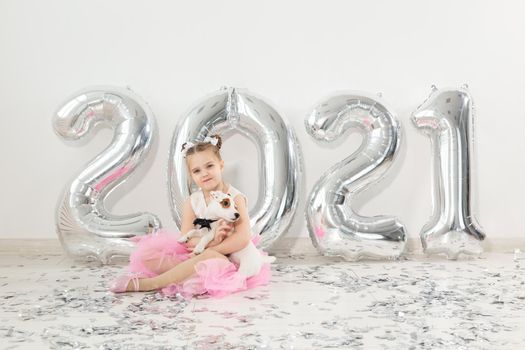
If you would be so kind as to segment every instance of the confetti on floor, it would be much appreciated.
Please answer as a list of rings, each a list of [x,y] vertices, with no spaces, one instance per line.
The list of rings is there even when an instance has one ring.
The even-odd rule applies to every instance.
[[[50,348],[55,349],[310,349],[328,348],[337,349],[516,349],[525,346],[525,254],[517,251],[513,254],[487,254],[480,258],[451,261],[438,257],[410,257],[400,261],[366,261],[353,263],[334,258],[300,255],[278,257],[271,284],[220,299],[202,297],[186,300],[179,296],[168,298],[158,293],[132,293],[115,295],[107,291],[106,285],[121,272],[121,266],[103,266],[74,262],[61,255],[0,255],[0,349]]]

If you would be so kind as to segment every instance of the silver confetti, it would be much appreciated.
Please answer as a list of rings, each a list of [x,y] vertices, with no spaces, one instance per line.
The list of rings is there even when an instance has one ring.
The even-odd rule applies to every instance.
[[[59,256],[22,256],[0,266],[0,275],[8,276],[8,285],[0,289],[0,348],[104,349],[108,350],[151,349],[290,349],[329,348],[449,349],[496,349],[519,348],[525,341],[525,269],[516,265],[525,258],[521,250],[510,254],[457,262],[415,257],[395,262],[368,262],[350,263],[331,258],[299,255],[282,259],[275,265],[271,284],[219,299],[208,298],[187,300],[180,296],[168,297],[156,292],[121,294],[111,294],[104,286],[121,271],[119,267],[98,265],[72,266]]]

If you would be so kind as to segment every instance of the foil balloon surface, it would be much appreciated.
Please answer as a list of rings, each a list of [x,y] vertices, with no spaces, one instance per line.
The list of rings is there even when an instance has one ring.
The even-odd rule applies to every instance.
[[[113,129],[113,137],[109,146],[86,165],[66,187],[59,201],[56,213],[56,228],[61,243],[66,252],[75,259],[98,260],[103,263],[109,263],[113,258],[129,256],[134,244],[127,239],[148,233],[160,227],[160,221],[155,215],[148,213],[139,213],[124,215],[114,215],[105,208],[105,199],[118,185],[123,184],[144,160],[150,150],[154,133],[154,118],[146,103],[129,90],[113,87],[103,87],[84,90],[78,93],[60,107],[53,120],[54,131],[64,140],[77,140],[87,135],[99,124],[105,124]]]
[[[181,152],[183,143],[190,141],[201,141],[208,136],[218,134],[225,139],[236,133],[240,133],[253,142],[257,149],[260,162],[259,166],[258,199],[249,213],[251,222],[252,234],[261,236],[259,246],[266,249],[281,236],[290,225],[298,203],[298,190],[301,181],[302,167],[297,139],[293,131],[274,108],[262,99],[245,90],[232,88],[223,88],[200,101],[183,116],[174,131],[170,148],[168,171],[168,186],[172,215],[178,227],[181,227],[181,218],[184,201],[195,189],[190,181],[185,160]],[[241,157],[251,156],[240,152]]]
[[[395,115],[378,97],[358,92],[349,92],[328,98],[320,102],[306,119],[305,124],[307,132],[317,140],[330,143],[341,137],[349,130],[360,132],[364,138],[358,150],[326,171],[317,182],[310,194],[306,210],[307,226],[313,243],[321,254],[329,256],[340,256],[349,261],[355,261],[363,258],[384,259],[393,259],[399,257],[404,251],[406,242],[405,227],[397,218],[390,216],[377,216],[369,217],[361,216],[352,209],[353,201],[357,195],[385,177],[398,151],[401,140],[401,127]]]
[[[486,237],[473,215],[472,191],[473,145],[474,141],[473,132],[473,105],[472,98],[466,87],[458,89],[439,89],[434,88],[427,100],[413,112],[413,122],[416,127],[430,137],[432,152],[432,162],[433,166],[432,187],[433,213],[429,222],[422,228],[420,235],[424,251],[429,254],[444,254],[451,259],[457,259],[460,254],[475,255],[482,253],[481,241]]]

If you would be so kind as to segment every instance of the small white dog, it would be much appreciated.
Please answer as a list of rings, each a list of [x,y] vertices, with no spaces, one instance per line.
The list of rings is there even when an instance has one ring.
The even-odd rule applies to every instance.
[[[229,222],[234,222],[238,220],[240,215],[235,207],[235,204],[231,196],[220,191],[213,191],[210,193],[212,199],[206,209],[205,218],[196,218],[193,224],[198,227],[190,231],[177,240],[181,243],[184,243],[194,236],[200,236],[201,238],[199,242],[195,247],[193,251],[196,255],[203,252],[209,242],[214,239],[218,220],[223,219]],[[248,277],[250,277],[258,274],[263,264],[275,262],[275,257],[262,255],[251,240],[248,245],[239,251],[230,254],[230,260],[235,263],[239,264],[239,272]]]

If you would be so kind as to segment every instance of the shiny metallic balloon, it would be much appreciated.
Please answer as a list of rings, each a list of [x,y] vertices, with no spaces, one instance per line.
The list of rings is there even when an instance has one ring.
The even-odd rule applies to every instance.
[[[355,196],[383,178],[394,160],[401,142],[401,128],[393,112],[375,97],[362,93],[348,93],[331,97],[319,103],[305,121],[307,132],[317,140],[331,142],[342,136],[349,129],[359,131],[363,137],[363,142],[359,149],[344,160],[328,169],[316,183],[309,197],[306,210],[307,225],[312,241],[321,254],[329,256],[341,256],[347,260],[354,261],[364,258],[397,258],[403,253],[406,241],[405,226],[394,217],[384,216],[364,217],[354,212],[352,206]]]
[[[235,133],[243,134],[254,143],[258,151],[260,161],[259,172],[259,198],[253,209],[249,212],[253,234],[261,234],[261,240],[259,245],[263,248],[267,248],[289,227],[297,206],[298,200],[297,190],[300,186],[301,163],[298,144],[293,130],[272,107],[260,98],[247,91],[233,88],[224,88],[203,99],[184,115],[174,131],[170,149],[168,169],[168,184],[172,214],[176,223],[180,228],[183,203],[193,190],[187,170],[186,162],[181,151],[183,143],[190,141],[202,141],[207,136],[218,134],[225,138]]]
[[[460,254],[468,254],[475,255],[482,252],[481,242],[485,236],[472,214],[473,209],[471,199],[472,188],[471,184],[473,141],[473,110],[472,97],[465,87],[458,89],[434,89],[428,98],[413,114],[412,120],[416,127],[430,137],[432,149],[433,167],[433,214],[430,220],[423,228],[420,234],[424,250],[427,254],[441,253],[452,259],[457,259]]]
[[[58,204],[56,222],[57,232],[63,247],[72,257],[89,260],[97,260],[108,264],[112,258],[129,255],[133,248],[133,244],[125,238],[145,234],[160,227],[160,221],[155,215],[148,213],[139,213],[119,216],[109,213],[105,207],[105,199],[117,186],[123,183],[144,160],[151,146],[154,130],[154,117],[146,104],[140,98],[130,91],[114,87],[86,90],[77,94],[60,108],[54,117],[53,124],[56,133],[65,140],[76,140],[82,138],[100,123],[108,125],[114,129],[113,139],[108,147],[88,164],[66,188]]]

